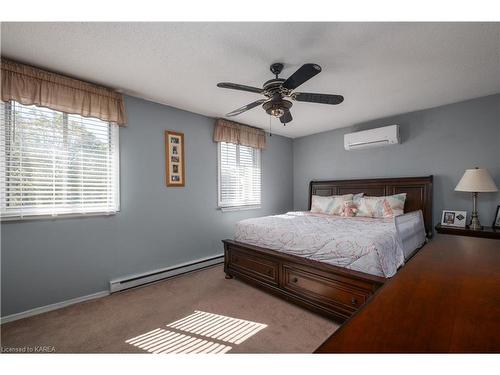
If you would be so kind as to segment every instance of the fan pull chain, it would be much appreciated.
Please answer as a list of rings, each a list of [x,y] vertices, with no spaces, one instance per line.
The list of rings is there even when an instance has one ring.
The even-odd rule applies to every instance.
[[[272,135],[272,131],[271,133],[272,129],[271,124],[272,124],[271,117],[272,117],[270,114],[269,119],[269,134],[270,138]]]

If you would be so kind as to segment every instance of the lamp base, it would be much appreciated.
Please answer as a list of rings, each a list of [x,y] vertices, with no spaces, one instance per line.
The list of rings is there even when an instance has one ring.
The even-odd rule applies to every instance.
[[[482,227],[479,221],[477,207],[477,201],[478,193],[474,191],[473,196],[473,208],[472,213],[471,222],[469,226],[469,229],[474,230],[482,230]]]
[[[473,212],[471,222],[469,226],[469,229],[474,230],[482,230],[483,228],[480,223],[479,221],[477,212]]]

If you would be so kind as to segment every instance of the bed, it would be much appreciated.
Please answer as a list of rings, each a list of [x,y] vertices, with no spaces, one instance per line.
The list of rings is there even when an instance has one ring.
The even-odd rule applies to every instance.
[[[415,249],[404,249],[400,242],[392,219],[352,218],[301,212],[290,212],[285,214],[244,220],[237,224],[234,240],[224,240],[225,259],[224,268],[227,278],[237,277],[246,282],[312,310],[340,321],[346,320],[366,302],[387,279],[393,276]],[[363,193],[367,196],[382,196],[407,193],[404,209],[405,213],[421,211],[426,234],[429,238],[432,233],[432,176],[421,177],[324,181],[311,181],[309,191],[309,210],[313,194],[323,196]],[[411,215],[406,215],[404,228],[412,228]]]

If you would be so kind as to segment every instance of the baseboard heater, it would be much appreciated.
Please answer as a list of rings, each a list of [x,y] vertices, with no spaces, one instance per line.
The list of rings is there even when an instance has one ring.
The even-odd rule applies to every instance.
[[[194,271],[203,269],[218,264],[223,263],[224,259],[223,255],[205,258],[192,262],[183,263],[172,267],[161,269],[146,273],[133,275],[121,279],[111,280],[110,283],[110,292],[112,293],[135,287],[187,273]]]

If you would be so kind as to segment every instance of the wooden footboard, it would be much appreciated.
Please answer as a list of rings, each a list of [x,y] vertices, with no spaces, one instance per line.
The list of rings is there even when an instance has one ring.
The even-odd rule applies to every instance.
[[[316,312],[343,322],[362,306],[387,279],[384,278],[323,263],[231,240],[224,240],[225,257],[224,268],[227,279],[235,276],[244,281]]]

